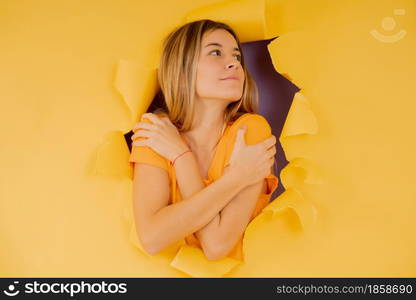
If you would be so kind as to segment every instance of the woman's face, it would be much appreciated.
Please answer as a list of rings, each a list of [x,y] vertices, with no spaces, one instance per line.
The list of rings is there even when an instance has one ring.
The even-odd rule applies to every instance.
[[[222,99],[231,102],[237,101],[242,97],[244,80],[244,71],[240,63],[241,53],[238,49],[237,43],[233,36],[227,31],[223,29],[218,29],[205,33],[202,38],[201,51],[199,55],[196,80],[196,93],[198,98],[215,99]],[[235,77],[235,79],[224,79],[228,77]]]

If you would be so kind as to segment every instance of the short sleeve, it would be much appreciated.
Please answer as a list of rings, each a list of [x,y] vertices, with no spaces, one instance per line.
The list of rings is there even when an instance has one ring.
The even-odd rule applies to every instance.
[[[273,193],[276,189],[279,181],[277,176],[275,174],[271,173],[265,179],[266,183],[266,187],[267,189],[265,193],[262,192],[256,204],[256,206],[253,212],[251,219],[255,218],[270,202],[271,197]]]
[[[130,165],[133,165],[134,162],[139,163],[143,163],[151,165],[162,168],[168,171],[169,169],[169,163],[167,159],[160,155],[156,152],[150,147],[146,146],[136,146],[132,145],[132,150],[129,159]],[[143,119],[142,122],[153,123],[147,119]],[[145,139],[144,137],[140,137],[135,141]]]
[[[238,127],[240,128],[241,126],[246,124],[248,126],[246,134],[246,143],[250,145],[259,143],[270,137],[272,134],[271,128],[268,122],[262,115],[256,114],[249,114],[248,117],[243,119],[241,123]]]

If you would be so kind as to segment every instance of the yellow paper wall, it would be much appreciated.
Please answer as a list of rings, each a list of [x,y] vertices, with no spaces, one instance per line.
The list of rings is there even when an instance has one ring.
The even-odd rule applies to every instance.
[[[227,277],[288,276],[416,276],[416,242],[415,141],[416,0],[383,1],[369,0],[334,1],[213,1],[200,0],[186,1],[22,1],[2,0],[0,4],[1,143],[0,150],[0,276],[18,277],[23,276],[178,277],[201,276]],[[211,18],[229,23],[238,32],[243,42],[280,36],[269,45],[274,67],[302,89],[296,95],[280,140],[290,163],[280,174],[286,191],[271,203],[248,227],[244,241],[246,262],[237,266],[231,261],[208,262],[193,248],[170,249],[154,257],[144,254],[131,240],[132,171],[127,161],[129,153],[123,137],[146,108],[156,88],[155,76],[161,40],[178,25],[199,18]],[[394,41],[375,37],[373,29],[388,37],[402,30],[401,38]]]

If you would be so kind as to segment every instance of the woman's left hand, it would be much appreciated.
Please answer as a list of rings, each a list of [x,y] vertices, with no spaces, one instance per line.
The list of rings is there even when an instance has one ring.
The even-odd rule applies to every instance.
[[[133,146],[147,146],[151,148],[160,155],[172,162],[178,155],[189,149],[189,148],[180,135],[178,130],[175,125],[171,123],[170,119],[167,117],[160,118],[156,115],[152,113],[144,113],[141,118],[141,122],[135,124],[132,129],[135,133],[131,137]],[[153,123],[143,121],[144,117]]]

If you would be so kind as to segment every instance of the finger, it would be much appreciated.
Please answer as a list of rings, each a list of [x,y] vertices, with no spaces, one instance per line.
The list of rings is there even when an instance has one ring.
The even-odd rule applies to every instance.
[[[148,119],[150,121],[155,124],[162,125],[164,124],[163,121],[161,121],[159,117],[154,114],[150,113],[144,113],[141,117],[142,121],[144,119]]]
[[[141,140],[135,140],[132,144],[132,146],[148,146],[148,141],[149,143],[148,139],[145,139]]]
[[[152,124],[144,122],[139,122],[135,124],[134,125],[132,129],[134,133],[135,132],[139,129],[154,130],[158,129],[156,128],[158,127],[153,124]]]
[[[273,169],[274,161],[273,159],[270,159],[265,162],[261,164],[261,169],[265,171],[264,176],[266,177],[272,173],[273,173]]]
[[[274,156],[270,158],[269,161],[271,164],[272,166],[275,162],[275,157]]]
[[[266,152],[268,157],[274,157],[274,156],[276,153],[276,148],[274,147],[269,148]]]
[[[244,137],[247,129],[247,125],[243,125],[237,132],[236,142],[238,145],[245,144],[245,140]]]
[[[140,130],[138,131],[133,135],[132,135],[131,139],[133,140],[137,139],[141,137],[149,137],[153,135],[153,132],[152,131],[144,130]]]
[[[272,136],[268,138],[262,142],[263,148],[264,146],[267,150],[268,149],[276,144],[276,139],[274,135],[272,135]]]
[[[274,174],[274,166],[275,162],[273,161],[269,167],[270,167],[270,171],[269,174]]]
[[[231,152],[230,163],[233,164],[234,164],[236,153],[240,150],[238,150],[241,146],[245,145],[245,140],[244,136],[247,128],[247,125],[243,125],[238,131],[237,129],[236,137],[232,153]]]

